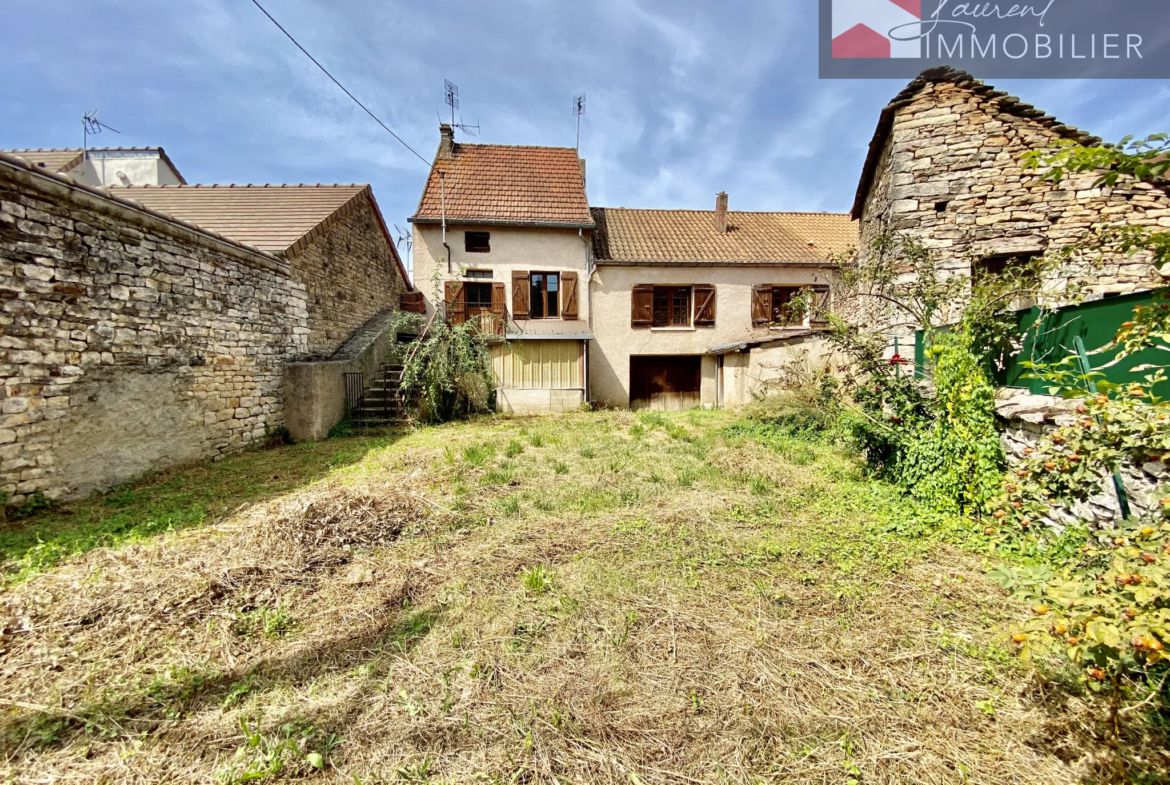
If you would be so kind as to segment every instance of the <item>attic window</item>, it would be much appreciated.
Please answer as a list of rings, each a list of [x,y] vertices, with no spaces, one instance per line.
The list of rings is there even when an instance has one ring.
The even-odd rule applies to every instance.
[[[490,270],[467,270],[465,276],[466,278],[473,279],[493,279],[493,272]]]
[[[481,231],[467,231],[465,234],[465,251],[469,253],[490,253],[490,233]]]

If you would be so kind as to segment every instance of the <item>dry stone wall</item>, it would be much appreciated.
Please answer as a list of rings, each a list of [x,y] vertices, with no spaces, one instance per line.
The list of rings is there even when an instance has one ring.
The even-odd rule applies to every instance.
[[[389,308],[398,309],[401,295],[409,288],[400,270],[398,261],[368,198],[363,195],[355,198],[354,203],[303,248],[288,255],[294,277],[307,288],[309,351],[316,357],[330,357],[373,316]]]
[[[216,239],[92,193],[0,162],[0,489],[16,505],[35,492],[54,498],[74,497],[183,461],[212,457],[254,444],[282,420],[283,362],[308,352],[308,331],[304,288],[291,280],[288,267],[278,260]]]
[[[1170,228],[1170,198],[1162,189],[1125,179],[1115,187],[1093,188],[1094,175],[1075,175],[1058,184],[1045,181],[1036,173],[1023,171],[1022,158],[1029,150],[1053,148],[1070,130],[1036,120],[1037,110],[1019,111],[1019,101],[1003,94],[945,81],[927,84],[912,100],[895,110],[888,137],[863,204],[860,233],[863,253],[881,234],[893,231],[916,235],[937,254],[942,267],[958,274],[970,274],[970,258],[1007,254],[1033,254],[1061,247],[1081,237],[1087,230],[1104,223]],[[1111,258],[1098,269],[1079,268],[1071,277],[1094,297],[1146,289],[1164,282],[1143,255]],[[1068,282],[1054,282],[1058,290]]]

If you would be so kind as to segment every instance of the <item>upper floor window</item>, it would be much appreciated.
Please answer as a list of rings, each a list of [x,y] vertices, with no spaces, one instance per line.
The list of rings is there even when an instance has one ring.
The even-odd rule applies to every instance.
[[[656,286],[653,292],[653,327],[680,327],[691,326],[691,290],[689,286],[678,287],[672,286],[668,287]]]
[[[639,284],[634,286],[631,295],[631,325],[637,327],[668,328],[708,327],[715,326],[716,288],[713,284],[669,285]]]
[[[490,232],[478,231],[465,231],[465,251],[469,253],[486,253],[490,252]]]
[[[761,326],[791,327],[804,326],[822,328],[827,325],[831,303],[829,286],[823,284],[805,285],[787,285],[757,284],[752,287],[752,325]]]
[[[530,272],[530,318],[557,318],[559,314],[560,275],[555,273]]]

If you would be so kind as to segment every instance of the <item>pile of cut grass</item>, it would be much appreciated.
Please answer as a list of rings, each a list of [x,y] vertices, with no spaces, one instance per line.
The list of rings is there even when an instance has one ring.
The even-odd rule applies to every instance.
[[[667,416],[615,412],[446,425],[379,442],[353,440],[362,457],[332,470],[322,483],[250,505],[217,523],[76,555],[6,590],[2,657],[4,770],[10,781],[204,782],[217,781],[667,783],[694,782],[923,782],[1068,783],[1086,771],[1098,749],[1074,731],[1084,712],[1074,701],[1054,720],[1028,671],[996,643],[992,629],[1014,611],[972,558],[932,540],[898,537],[899,497],[862,477],[854,462],[825,445],[763,444],[730,413],[697,411]]]

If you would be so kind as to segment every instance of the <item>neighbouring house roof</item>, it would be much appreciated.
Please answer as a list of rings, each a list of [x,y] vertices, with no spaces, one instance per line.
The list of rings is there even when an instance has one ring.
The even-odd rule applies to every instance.
[[[728,211],[728,232],[721,232],[716,228],[715,211],[609,208],[592,208],[597,227],[593,234],[594,256],[598,264],[809,264],[825,267],[830,256],[848,249],[858,243],[858,227],[847,214],[830,213],[758,212]]]
[[[369,203],[408,288],[410,283],[370,186],[366,184],[334,185],[245,185],[119,186],[108,188],[112,193],[128,197],[152,209],[188,220],[265,251],[287,257],[295,256],[314,239],[361,204]]]
[[[570,148],[455,143],[450,158],[437,155],[415,214],[410,220],[421,224],[441,221],[445,213],[447,222],[586,228],[593,226],[577,151]]]
[[[713,347],[708,350],[709,354],[719,355],[735,352],[746,352],[763,345],[774,343],[806,338],[817,335],[817,331],[802,328],[798,328],[765,336],[749,338],[739,341]]]
[[[66,186],[118,204],[123,207],[138,211],[216,240],[280,264],[287,270],[287,262],[271,253],[235,239],[224,236],[212,228],[203,227],[188,219],[179,218],[168,213],[150,208],[126,195],[116,194],[109,188],[89,185],[78,182],[73,176],[65,172],[57,172],[41,166],[24,157],[11,154],[5,151],[0,151],[0,165],[22,170],[57,181]]]
[[[53,172],[66,173],[82,163],[84,150],[80,148],[57,149],[24,149],[0,150],[0,152],[21,157],[32,162],[34,166]],[[107,147],[103,148],[89,148],[89,152],[146,152],[157,153],[167,164],[178,179],[185,185],[186,181],[161,147]]]
[[[1101,145],[1102,140],[1076,127],[1061,123],[1056,118],[1005,92],[997,90],[963,71],[945,65],[925,70],[902,90],[882,111],[873,137],[870,143],[851,214],[854,219],[860,218],[869,190],[875,180],[876,170],[898,110],[910,104],[927,86],[943,83],[953,83],[987,99],[998,99],[998,108],[1002,112],[1031,120],[1040,125],[1050,129],[1062,137],[1087,146]]]

